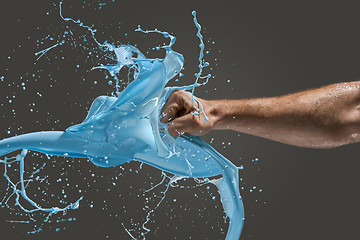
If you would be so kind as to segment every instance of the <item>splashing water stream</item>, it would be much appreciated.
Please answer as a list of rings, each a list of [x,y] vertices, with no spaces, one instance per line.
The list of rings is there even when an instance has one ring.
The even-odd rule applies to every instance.
[[[116,64],[110,65],[97,66],[92,69],[105,69],[116,81],[116,96],[99,96],[93,102],[87,116],[82,123],[70,127],[64,131],[51,131],[35,132],[7,138],[0,141],[0,156],[22,149],[21,154],[0,161],[5,166],[4,174],[16,198],[16,205],[26,212],[44,211],[48,213],[47,221],[54,214],[78,208],[82,197],[75,202],[63,207],[42,207],[26,195],[26,188],[29,181],[24,180],[24,160],[28,150],[54,155],[81,158],[87,158],[94,164],[101,167],[113,167],[135,160],[148,164],[166,172],[174,174],[170,179],[163,197],[154,209],[149,212],[142,226],[145,231],[142,236],[145,240],[145,234],[150,231],[146,226],[151,213],[157,208],[165,197],[166,192],[170,185],[183,178],[204,178],[206,182],[214,184],[218,188],[225,213],[230,220],[226,240],[239,239],[243,227],[244,215],[243,206],[239,191],[238,168],[199,137],[182,134],[176,140],[170,136],[167,130],[167,124],[160,123],[161,115],[161,110],[169,96],[175,90],[186,90],[192,95],[193,101],[197,101],[193,95],[195,87],[206,84],[211,75],[202,76],[202,70],[209,64],[203,60],[204,43],[200,32],[201,27],[197,20],[195,10],[193,13],[195,26],[199,29],[197,35],[200,41],[199,71],[196,75],[196,80],[193,85],[178,87],[165,87],[169,81],[179,74],[183,67],[184,59],[182,55],[171,49],[177,38],[168,33],[157,30],[144,30],[139,26],[136,30],[146,34],[153,33],[158,33],[170,39],[170,44],[162,47],[167,51],[164,59],[147,59],[136,47],[129,45],[116,46],[106,42],[102,44],[97,41],[95,35],[96,31],[79,21],[63,17],[60,3],[60,15],[63,20],[72,22],[88,29],[96,43],[105,51],[113,52],[116,57]],[[119,89],[119,80],[116,75],[124,67],[134,70],[134,79],[121,93]],[[20,162],[20,179],[19,183],[14,183],[7,174],[7,166],[14,162]],[[61,42],[36,54],[39,58],[48,51],[63,43]],[[32,209],[25,208],[20,202],[20,197],[32,205]],[[204,114],[201,104],[195,114]],[[222,176],[214,180],[207,179],[215,176]],[[207,79],[202,83],[198,83],[199,79]],[[128,230],[124,227],[130,236],[134,238]]]

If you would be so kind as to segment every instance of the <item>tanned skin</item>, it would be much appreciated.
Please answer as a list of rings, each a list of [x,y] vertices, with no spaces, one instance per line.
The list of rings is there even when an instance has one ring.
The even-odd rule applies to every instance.
[[[196,100],[194,108],[191,94],[184,91],[175,91],[170,96],[162,111],[163,115],[162,122],[169,122],[168,129],[170,134],[175,138],[184,132],[198,136],[203,135],[213,130],[222,130],[227,129],[261,137],[291,145],[310,148],[332,148],[360,141],[360,81],[356,82],[340,83],[315,89],[308,90],[283,96],[266,98],[233,100],[207,100],[195,97],[201,104],[209,121],[205,121],[204,113],[194,114],[199,106]]]

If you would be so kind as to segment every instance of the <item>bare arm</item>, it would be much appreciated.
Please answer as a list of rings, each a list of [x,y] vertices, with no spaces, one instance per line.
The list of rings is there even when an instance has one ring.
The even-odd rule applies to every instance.
[[[195,135],[202,135],[212,130],[221,129],[229,129],[300,147],[321,148],[331,148],[360,141],[360,82],[352,82],[350,83],[341,83],[278,97],[253,99],[233,100],[206,100],[197,98],[201,103],[209,120],[205,121],[203,114],[196,116],[190,113],[195,111],[192,105],[190,94],[184,91],[177,91],[172,94],[163,109],[164,117],[161,122],[170,121],[169,130],[170,134],[175,137],[184,132]]]

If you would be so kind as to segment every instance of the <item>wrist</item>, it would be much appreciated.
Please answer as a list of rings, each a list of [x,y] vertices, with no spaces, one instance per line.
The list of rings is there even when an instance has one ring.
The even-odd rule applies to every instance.
[[[212,126],[212,129],[210,130],[215,130],[226,129],[226,119],[225,121],[227,114],[227,105],[228,105],[226,100],[212,100],[208,102],[210,110],[208,116],[210,122]]]

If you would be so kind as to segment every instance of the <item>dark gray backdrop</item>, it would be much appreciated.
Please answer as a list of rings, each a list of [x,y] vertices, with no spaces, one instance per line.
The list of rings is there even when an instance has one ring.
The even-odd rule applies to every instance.
[[[213,79],[206,86],[196,90],[197,95],[204,98],[228,98],[232,99],[274,96],[343,81],[358,80],[360,75],[360,25],[358,1],[171,1],[158,2],[152,1],[114,1],[64,1],[64,16],[82,19],[88,25],[96,25],[98,40],[136,44],[140,50],[152,57],[161,57],[165,53],[150,50],[164,41],[161,37],[147,36],[133,31],[139,23],[145,29],[158,28],[172,33],[178,38],[174,48],[185,55],[185,75],[178,84],[188,84],[194,80],[193,74],[197,71],[198,41],[190,12],[196,9],[209,53],[205,56],[212,66]],[[223,131],[212,133],[205,137],[208,141],[213,138],[213,147],[236,164],[245,166],[240,172],[246,219],[241,239],[357,239],[359,219],[359,144],[328,150],[302,149],[238,133]],[[64,45],[50,51],[37,61],[34,53],[55,44],[65,30],[72,30],[75,38],[85,35],[91,40],[88,33],[74,24],[65,23],[59,18],[58,1],[24,1],[2,1],[0,8],[0,76],[6,77],[0,83],[1,138],[34,131],[47,130],[61,130],[82,120],[91,101],[98,95],[111,94],[113,88],[107,84],[104,72],[87,70],[105,61],[94,54],[88,55],[91,44],[80,46],[69,40]],[[144,222],[144,199],[136,197],[155,182],[161,181],[161,172],[145,166],[137,174],[138,164],[128,164],[123,168],[100,169],[83,160],[54,159],[42,175],[50,175],[47,190],[61,197],[62,185],[56,181],[61,175],[71,187],[66,188],[69,202],[85,195],[79,210],[69,212],[65,218],[76,217],[76,221],[45,225],[42,232],[34,235],[26,235],[30,225],[9,223],[5,220],[18,219],[6,208],[0,209],[2,239],[65,239],[130,239],[121,224],[131,229],[132,223]],[[185,188],[171,188],[164,202],[151,217],[149,239],[222,239],[227,226],[220,201],[209,200],[213,196],[218,197],[215,189],[193,188],[194,183],[187,181],[180,183]],[[55,198],[49,195],[42,195],[35,182],[29,193],[45,206]],[[0,193],[4,194],[6,185],[3,177]],[[99,3],[109,2],[99,10]],[[26,91],[22,90],[21,82],[26,84]],[[84,194],[78,194],[78,188],[83,189]],[[35,165],[47,159],[42,157]],[[255,185],[257,190],[249,192]],[[100,83],[94,86],[94,79]],[[141,231],[134,231],[135,237]]]

